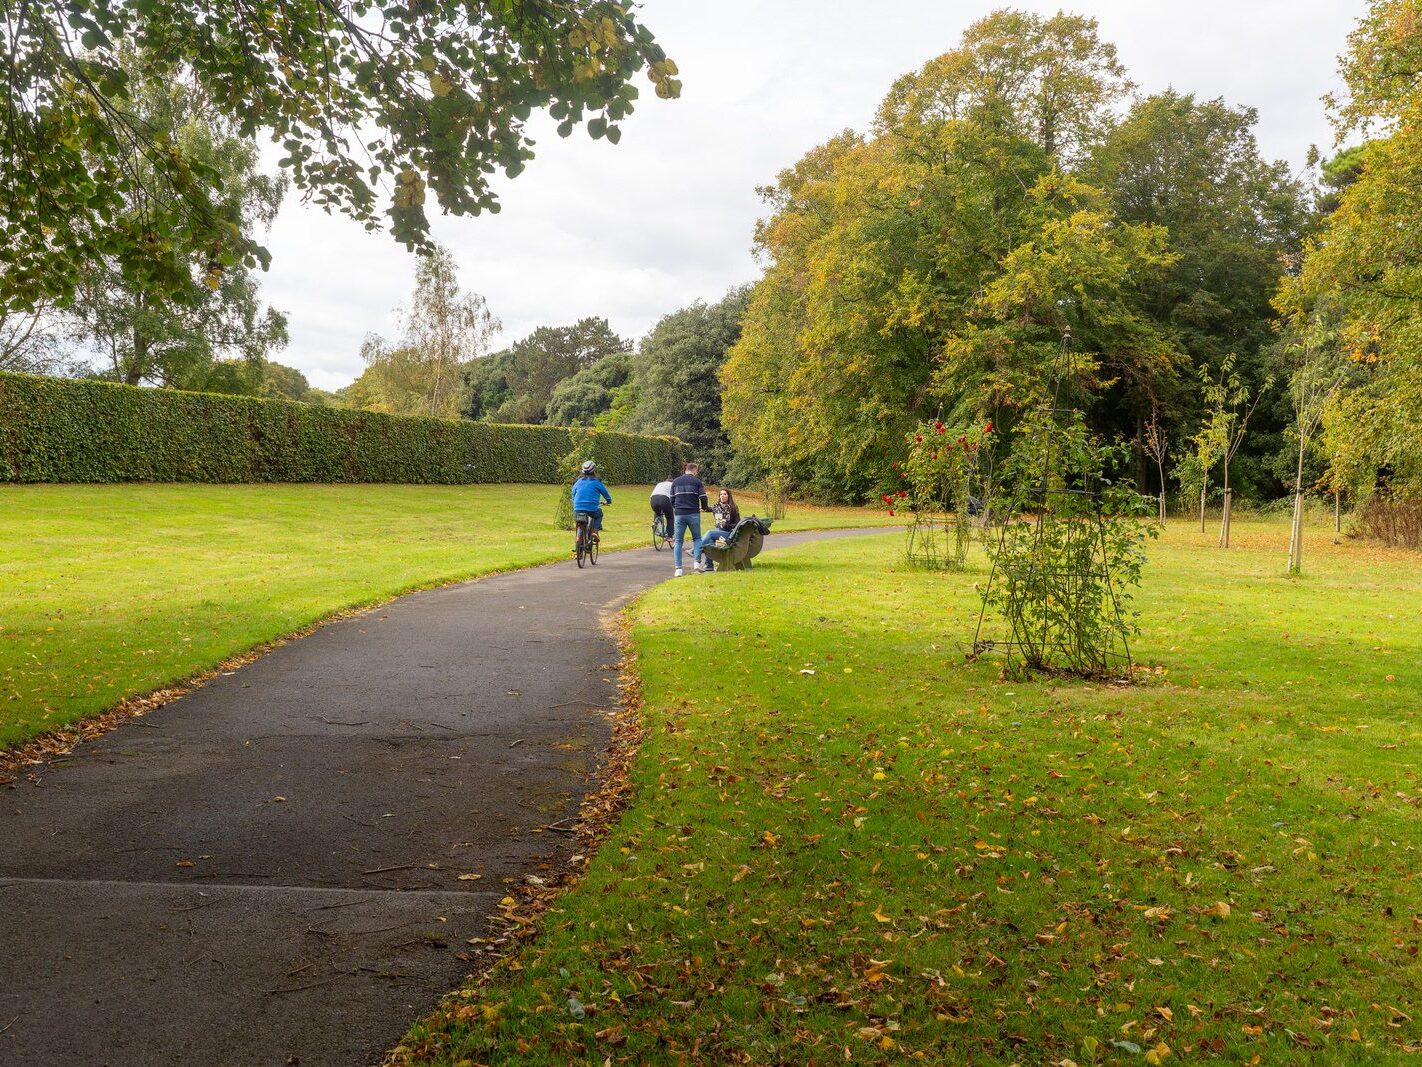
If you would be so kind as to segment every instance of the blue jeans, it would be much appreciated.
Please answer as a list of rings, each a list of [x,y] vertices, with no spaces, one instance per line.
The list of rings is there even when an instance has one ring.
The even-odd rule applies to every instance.
[[[603,513],[601,507],[590,510],[578,510],[574,516],[587,515],[591,517],[589,532],[598,532],[602,529]]]
[[[692,554],[694,560],[699,560],[701,545],[701,513],[675,514],[673,535],[674,547],[675,567],[679,570],[683,569],[683,544],[685,533],[689,530],[693,537]]]
[[[723,529],[717,526],[712,526],[701,540],[697,552],[698,558],[703,558],[703,550],[708,546],[718,541],[729,542],[731,531]]]

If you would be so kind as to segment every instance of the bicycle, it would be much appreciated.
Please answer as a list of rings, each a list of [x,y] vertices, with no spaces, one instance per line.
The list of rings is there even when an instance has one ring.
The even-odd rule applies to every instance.
[[[664,514],[654,513],[651,525],[652,547],[658,552],[665,548],[670,548],[672,543],[672,531],[669,523]]]
[[[596,565],[599,548],[599,539],[590,535],[589,529],[591,517],[588,512],[578,512],[575,517],[576,529],[574,552],[577,566],[582,569],[586,558],[592,565]]]

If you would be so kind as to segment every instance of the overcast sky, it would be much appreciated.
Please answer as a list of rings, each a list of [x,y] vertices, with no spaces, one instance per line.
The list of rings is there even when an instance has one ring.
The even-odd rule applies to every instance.
[[[643,79],[639,109],[625,122],[620,145],[591,141],[583,131],[561,140],[547,123],[536,125],[537,156],[517,180],[501,182],[503,213],[479,218],[438,218],[434,235],[457,255],[463,286],[485,295],[509,342],[539,325],[567,324],[585,315],[603,315],[625,336],[638,339],[661,316],[696,299],[712,300],[759,273],[750,251],[753,226],[762,209],[754,190],[815,145],[846,127],[864,129],[893,79],[953,47],[966,25],[1004,4],[964,0],[723,0],[646,0],[641,16],[680,67],[684,90],[678,101],[659,101]],[[1363,7],[1362,0],[1088,0],[1067,4],[1018,1],[1014,6],[1050,14],[1061,8],[1094,16],[1142,93],[1170,87],[1259,109],[1258,136],[1265,154],[1301,168],[1310,143],[1329,148],[1332,135],[1319,97],[1336,86],[1336,57]],[[347,384],[361,371],[360,342],[368,331],[392,333],[391,311],[408,297],[414,260],[386,234],[368,234],[350,220],[305,205],[291,194],[268,238],[274,264],[264,280],[266,300],[289,315],[291,345],[275,358],[303,370],[314,385],[329,389]]]

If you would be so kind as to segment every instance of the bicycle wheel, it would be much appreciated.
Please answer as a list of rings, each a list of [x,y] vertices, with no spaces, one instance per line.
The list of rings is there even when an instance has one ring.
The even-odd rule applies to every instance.
[[[660,552],[664,546],[665,537],[663,521],[659,515],[652,522],[651,530],[652,540],[652,545],[655,551]]]
[[[590,538],[588,544],[588,557],[592,565],[596,565],[599,551],[599,541],[594,538]]]
[[[575,552],[576,562],[579,569],[583,568],[586,550],[585,527],[580,525],[578,529],[575,541]]]

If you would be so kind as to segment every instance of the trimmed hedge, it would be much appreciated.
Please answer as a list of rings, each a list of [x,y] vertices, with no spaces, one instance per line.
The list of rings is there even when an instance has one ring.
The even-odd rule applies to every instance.
[[[177,482],[558,483],[560,459],[585,442],[605,481],[625,484],[659,482],[685,457],[686,445],[675,439],[538,426],[499,425],[324,407],[279,400],[126,386],[103,382],[0,373],[0,482]]]

